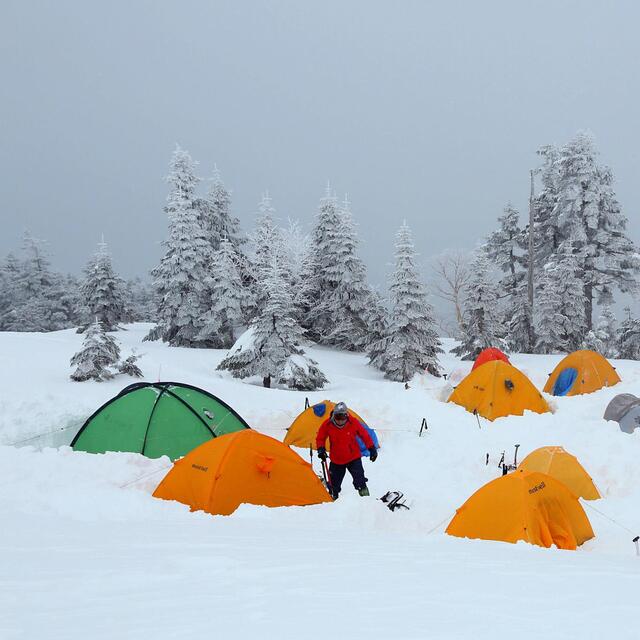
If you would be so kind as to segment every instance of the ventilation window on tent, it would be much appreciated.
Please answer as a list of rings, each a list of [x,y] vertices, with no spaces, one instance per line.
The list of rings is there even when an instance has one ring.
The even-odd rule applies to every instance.
[[[319,404],[313,405],[313,410],[314,414],[318,417],[323,417],[326,411],[326,406],[323,402]]]

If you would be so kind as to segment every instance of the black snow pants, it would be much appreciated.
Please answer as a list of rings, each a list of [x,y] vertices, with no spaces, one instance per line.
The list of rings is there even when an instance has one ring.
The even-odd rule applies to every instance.
[[[366,486],[367,479],[364,474],[364,470],[361,457],[345,464],[337,464],[331,460],[329,470],[332,492],[334,498],[338,497],[346,471],[348,470],[353,479],[353,485],[356,490],[360,490]]]

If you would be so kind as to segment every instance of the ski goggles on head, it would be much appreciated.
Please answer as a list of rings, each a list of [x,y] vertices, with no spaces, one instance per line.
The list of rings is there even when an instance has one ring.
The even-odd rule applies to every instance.
[[[348,414],[344,414],[340,413],[342,414],[334,414],[334,420],[337,422],[342,422],[340,423],[346,422],[348,418]]]

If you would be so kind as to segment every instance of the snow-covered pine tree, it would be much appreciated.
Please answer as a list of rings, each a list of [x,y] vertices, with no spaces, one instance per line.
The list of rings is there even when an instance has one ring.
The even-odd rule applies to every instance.
[[[274,383],[301,390],[315,390],[323,387],[327,380],[315,361],[306,356],[301,346],[305,333],[295,319],[295,309],[292,296],[288,286],[283,268],[275,256],[270,266],[259,275],[261,284],[268,293],[266,306],[247,331],[239,339],[219,365],[217,369],[230,371],[234,377],[243,378],[260,375],[266,388]]]
[[[534,200],[534,269],[541,274],[544,267],[550,259],[558,250],[563,239],[559,225],[557,204],[558,200],[558,191],[559,169],[558,165],[559,151],[554,145],[547,145],[540,148],[537,153],[543,160],[542,166],[535,171],[540,174],[542,188]]]
[[[143,374],[137,363],[140,357],[141,356],[134,352],[117,365],[118,372],[125,375],[130,375],[128,376],[139,378],[143,377]]]
[[[331,305],[335,310],[333,330],[323,338],[327,344],[331,344],[341,349],[353,351],[363,351],[368,344],[369,332],[368,320],[372,312],[371,305],[372,292],[366,280],[366,267],[358,255],[358,246],[359,242],[349,200],[346,196],[339,209],[340,225],[338,230],[339,242],[335,248],[336,260],[336,270],[337,286],[330,295]]]
[[[617,356],[617,345],[616,347],[617,335],[616,318],[610,306],[606,304],[602,310],[597,322],[594,328],[588,332],[583,342],[582,348],[595,351],[608,358],[612,358]]]
[[[275,222],[275,211],[268,192],[263,195],[258,207],[255,232],[250,236],[250,246],[252,253],[251,266],[252,272],[253,298],[255,305],[252,315],[259,315],[267,301],[267,292],[259,286],[260,274],[269,266],[275,255],[281,264],[283,259],[283,241],[280,230]]]
[[[70,365],[77,367],[70,377],[75,381],[84,381],[92,379],[100,382],[112,378],[114,374],[112,368],[117,367],[120,354],[119,347],[114,337],[106,333],[101,323],[96,319],[86,330],[81,350],[71,358]]]
[[[464,360],[474,360],[483,348],[494,347],[506,351],[507,347],[504,337],[506,329],[501,322],[501,315],[498,303],[497,288],[490,278],[489,271],[489,262],[485,252],[481,249],[470,266],[471,276],[465,292],[465,300],[463,312],[463,327],[461,344],[452,351]]]
[[[537,304],[538,321],[536,330],[537,338],[536,351],[539,353],[570,352],[579,348],[583,341],[586,331],[586,325],[583,282],[580,276],[578,262],[568,246],[565,246],[564,251],[548,262],[542,275],[541,290],[538,295]]]
[[[222,179],[221,174],[216,165],[213,172],[208,192],[205,198],[197,198],[195,203],[199,213],[200,224],[213,249],[217,250],[223,239],[227,239],[237,252],[241,252],[241,247],[244,242],[241,233],[239,220],[231,214],[231,193],[226,187]]]
[[[208,278],[213,260],[213,249],[201,225],[198,209],[195,204],[195,190],[199,179],[195,175],[196,164],[188,153],[177,147],[173,154],[167,181],[171,186],[165,210],[168,216],[169,238],[163,243],[167,250],[159,265],[152,270],[154,292],[158,302],[157,325],[146,339],[161,339],[173,346],[209,346],[199,342],[198,337],[203,327],[203,319],[208,307],[210,296],[207,288]]]
[[[335,315],[336,311],[334,293],[339,285],[342,272],[341,267],[337,262],[338,256],[338,246],[341,241],[340,235],[341,217],[336,198],[328,183],[325,196],[321,198],[312,233],[313,261],[316,270],[315,287],[310,297],[309,304],[305,314],[304,325],[308,332],[309,337],[315,341],[327,344],[326,337],[330,335],[335,325],[336,320]]]
[[[435,323],[432,308],[428,301],[425,288],[420,279],[415,262],[416,254],[410,229],[404,221],[396,235],[395,258],[395,269],[391,277],[389,292],[391,308],[389,326],[385,336],[386,344],[386,354],[380,358],[374,356],[371,361],[380,363],[387,378],[405,383],[412,378],[414,374],[426,371],[436,376],[440,376],[438,355],[442,350]]]
[[[584,297],[586,330],[591,330],[594,300],[601,304],[612,303],[612,289],[617,288],[623,292],[634,292],[638,290],[637,276],[640,271],[640,254],[626,233],[627,219],[622,212],[613,187],[614,178],[611,169],[597,163],[597,153],[592,136],[580,133],[561,149],[557,162],[558,167],[556,216],[565,242],[569,242],[579,267],[579,274],[584,286]]]
[[[11,252],[6,258],[0,269],[0,331],[9,330],[14,322],[13,315],[18,304],[19,295],[17,282],[20,269],[20,265],[19,261]]]
[[[97,318],[103,325],[106,331],[113,331],[117,329],[120,322],[126,321],[126,292],[124,282],[114,271],[106,242],[102,239],[95,254],[85,269],[85,277],[82,283],[80,291],[82,305],[87,309],[90,318]]]
[[[386,307],[386,302],[377,291],[372,290],[371,295],[371,305],[367,322],[369,329],[367,340],[366,352],[369,359],[369,364],[380,370],[384,371],[388,344],[389,340],[389,313]]]
[[[127,281],[125,286],[127,305],[127,322],[151,322],[154,320],[157,306],[150,283],[143,281],[140,277],[136,277]]]
[[[632,316],[630,308],[626,307],[624,311],[624,318],[620,325],[617,341],[617,350],[619,358],[635,360],[640,360],[640,319]]]
[[[60,274],[53,272],[42,240],[35,239],[29,232],[25,232],[23,239],[23,259],[14,264],[16,268],[13,288],[14,298],[14,306],[6,317],[6,329],[14,331],[53,331],[69,327],[72,323],[70,316],[72,310],[69,306],[65,280]]]
[[[242,324],[244,319],[243,305],[247,294],[243,285],[239,268],[237,254],[229,240],[223,239],[214,255],[209,287],[211,291],[209,304],[210,308],[203,317],[203,327],[197,337],[198,342],[202,342],[217,348],[229,348],[234,344],[236,327]]]
[[[501,320],[502,326],[508,326],[507,339],[510,348],[514,351],[528,353],[532,351],[534,338],[532,313],[527,296],[526,269],[529,259],[525,253],[526,243],[524,232],[519,225],[519,212],[509,203],[505,208],[503,215],[498,218],[500,227],[488,237],[485,248],[488,257],[499,270],[504,274],[498,284],[499,296],[502,300],[503,314]]]
[[[289,219],[287,225],[279,231],[282,241],[282,245],[285,273],[291,289],[294,303],[297,313],[296,317],[298,321],[302,322],[305,310],[309,308],[318,273],[315,263],[315,255],[313,251],[309,236],[303,232],[298,221]]]

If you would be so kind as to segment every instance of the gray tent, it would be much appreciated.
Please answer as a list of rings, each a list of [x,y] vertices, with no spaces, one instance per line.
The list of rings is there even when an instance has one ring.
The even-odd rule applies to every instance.
[[[640,427],[640,399],[632,394],[619,394],[612,399],[605,410],[604,419],[618,422],[621,430],[628,433],[632,433],[635,429]]]

